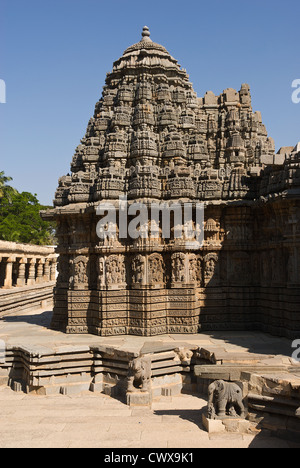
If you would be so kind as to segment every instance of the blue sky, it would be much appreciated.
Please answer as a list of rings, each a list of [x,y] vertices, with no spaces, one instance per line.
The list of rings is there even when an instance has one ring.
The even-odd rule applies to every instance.
[[[106,74],[128,46],[139,41],[143,25],[149,26],[153,41],[163,44],[187,71],[199,97],[209,90],[219,94],[229,86],[239,90],[242,83],[250,83],[254,110],[260,110],[269,134],[275,139],[276,147],[295,145],[299,140],[300,104],[292,104],[292,81],[300,78],[299,41],[300,0],[227,0],[184,0],[150,0],[146,2],[134,0],[0,0],[0,79],[5,80],[7,88],[7,104],[0,104],[0,169],[15,179],[13,184],[18,190],[35,192],[42,203],[51,205],[59,177],[69,172],[71,159],[77,146],[84,135],[88,121],[93,113],[95,104],[101,95]]]

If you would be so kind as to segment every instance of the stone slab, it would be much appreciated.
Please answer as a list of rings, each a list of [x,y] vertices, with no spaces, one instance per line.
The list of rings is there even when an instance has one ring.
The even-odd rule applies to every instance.
[[[245,419],[239,418],[232,418],[228,417],[220,419],[213,420],[209,419],[202,413],[202,422],[205,428],[209,434],[214,433],[224,433],[224,432],[245,434],[258,433],[260,432],[253,423]]]
[[[202,418],[202,422],[204,426],[208,433],[220,433],[225,432],[226,429],[221,420],[216,420],[208,419],[203,413]]]
[[[139,407],[143,406],[147,407],[151,407],[152,401],[152,394],[149,392],[127,392],[126,396],[127,400],[127,405],[131,407]]]

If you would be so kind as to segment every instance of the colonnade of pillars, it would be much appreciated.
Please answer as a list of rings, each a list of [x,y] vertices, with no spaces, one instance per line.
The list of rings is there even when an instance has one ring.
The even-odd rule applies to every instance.
[[[57,261],[56,257],[36,257],[0,256],[0,288],[9,289],[15,287],[33,286],[33,285],[56,281],[56,267]]]

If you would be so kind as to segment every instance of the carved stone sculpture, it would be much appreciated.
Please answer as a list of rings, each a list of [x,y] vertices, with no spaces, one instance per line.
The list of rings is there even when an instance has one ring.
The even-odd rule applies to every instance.
[[[141,255],[137,255],[134,259],[132,263],[132,270],[133,274],[132,279],[133,284],[142,284],[145,277],[146,269],[146,262],[145,258]]]
[[[243,402],[243,394],[241,389],[238,384],[230,382],[226,382],[222,380],[219,380],[214,382],[209,386],[208,391],[208,419],[221,419],[227,416],[234,417],[238,417],[245,418],[245,408]]]
[[[182,362],[186,362],[190,363],[194,353],[193,352],[192,350],[185,348],[181,347],[177,349],[175,349],[176,354],[177,352],[178,357]]]
[[[149,283],[155,285],[155,284],[159,284],[163,285],[164,283],[164,270],[165,272],[162,256],[158,254],[154,254],[149,257],[148,265],[149,263],[149,269],[148,273],[149,277]]]
[[[129,366],[128,381],[128,385],[127,392],[133,392],[139,389],[143,392],[147,392],[150,390],[151,382],[151,358],[146,356],[142,356],[137,358],[130,362]]]
[[[73,262],[73,280],[72,282],[74,289],[82,289],[86,287],[88,283],[88,258],[84,256],[80,256],[75,258]]]
[[[186,258],[185,254],[181,253],[177,253],[172,256],[172,278],[173,282],[186,282],[187,280],[186,262]]]

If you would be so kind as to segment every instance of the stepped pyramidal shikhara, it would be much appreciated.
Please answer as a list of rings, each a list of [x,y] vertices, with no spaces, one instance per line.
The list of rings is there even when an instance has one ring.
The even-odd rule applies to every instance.
[[[94,116],[89,121],[86,134],[77,148],[71,166],[71,174],[60,178],[53,210],[42,213],[43,218],[57,221],[59,264],[52,327],[70,333],[90,333],[104,336],[129,334],[148,336],[164,334],[194,334],[204,331],[227,330],[260,330],[289,337],[300,336],[300,241],[299,206],[300,184],[300,145],[282,148],[276,155],[273,138],[269,138],[260,113],[252,110],[249,85],[243,84],[239,92],[227,88],[219,97],[209,90],[203,98],[198,98],[186,72],[164,47],[151,40],[149,29],[145,26],[141,41],[127,49],[107,76],[101,99],[96,103]],[[155,236],[133,238],[120,236],[119,214],[120,196],[126,198],[128,205],[139,203],[148,206],[155,202],[167,205],[188,203],[194,211],[198,202],[204,204],[204,240],[200,246],[187,248],[186,239],[174,237],[175,221],[171,219],[171,237],[164,238],[159,224]],[[97,234],[98,217],[96,209],[102,202],[116,206],[116,223],[110,227],[112,236],[102,239]]]

